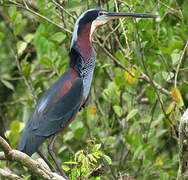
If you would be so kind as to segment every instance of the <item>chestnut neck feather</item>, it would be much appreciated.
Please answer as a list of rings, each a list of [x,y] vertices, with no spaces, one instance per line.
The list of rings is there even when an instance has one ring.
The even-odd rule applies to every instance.
[[[89,61],[92,55],[92,53],[95,53],[90,40],[90,35],[91,23],[88,23],[81,29],[77,37],[77,39],[72,46],[70,50],[69,57],[70,55],[70,67],[74,68],[81,76],[83,66]]]
[[[92,50],[92,45],[90,41],[90,35],[91,23],[89,23],[85,25],[83,29],[79,32],[78,37],[76,43],[79,46],[81,55],[82,55],[84,62],[85,62],[90,58]]]

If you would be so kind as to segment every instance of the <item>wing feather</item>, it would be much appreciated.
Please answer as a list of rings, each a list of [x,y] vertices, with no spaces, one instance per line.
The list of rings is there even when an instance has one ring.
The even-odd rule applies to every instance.
[[[38,128],[34,130],[34,131],[36,135],[45,136],[50,136],[53,134],[54,134],[67,125],[72,118],[73,116],[78,110],[81,104],[83,93],[83,83],[82,79],[78,78],[76,78],[72,83],[72,85],[70,89],[68,90],[66,94],[65,94],[55,102],[47,112],[48,113],[43,114],[43,118],[40,119],[38,126]]]

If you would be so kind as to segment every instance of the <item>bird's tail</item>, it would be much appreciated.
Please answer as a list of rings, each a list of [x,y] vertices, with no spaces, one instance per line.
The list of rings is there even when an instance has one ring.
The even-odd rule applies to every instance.
[[[21,136],[21,138],[19,142],[19,146],[18,150],[23,152],[30,156],[37,151],[40,145],[45,141],[46,137],[42,136],[35,135],[30,129],[26,128],[25,128]]]

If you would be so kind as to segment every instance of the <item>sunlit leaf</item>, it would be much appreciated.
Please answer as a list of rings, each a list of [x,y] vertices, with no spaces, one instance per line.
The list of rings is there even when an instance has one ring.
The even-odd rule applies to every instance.
[[[106,68],[114,66],[114,64],[110,63],[106,64],[105,63],[102,67],[102,68]]]
[[[28,43],[29,43],[33,40],[34,36],[35,35],[30,33],[28,34],[24,37],[24,41]]]
[[[77,165],[79,163],[72,161],[67,161],[69,162],[64,162],[64,164],[68,164]]]
[[[172,96],[175,102],[176,101],[180,106],[184,106],[184,103],[180,92],[178,88],[177,87],[173,87],[172,90]]]
[[[173,65],[179,64],[178,63],[178,62],[180,58],[181,54],[179,53],[175,50],[171,55]]]
[[[170,114],[173,110],[175,106],[175,102],[174,102],[170,103],[170,104],[166,112],[166,114]]]
[[[14,90],[14,87],[9,81],[5,80],[1,80],[2,83],[8,88],[12,90]]]
[[[127,116],[126,119],[128,121],[136,115],[139,111],[138,109],[134,109],[130,111]]]
[[[123,111],[121,107],[116,105],[114,105],[113,108],[116,114],[120,117],[123,113]]]
[[[90,108],[89,114],[92,115],[94,115],[96,108],[95,104],[94,106],[93,104]]]
[[[64,171],[69,171],[70,169],[70,167],[66,165],[63,165],[61,166]]]
[[[110,157],[106,155],[103,155],[104,158],[108,163],[110,166],[112,163],[112,161]]]
[[[101,144],[95,144],[94,149],[93,147],[94,151],[100,150],[99,149],[101,148]]]
[[[40,59],[40,63],[43,65],[47,66],[51,66],[51,59],[49,57],[45,56],[44,56]]]
[[[159,170],[160,169],[163,167],[163,162],[161,158],[161,157],[158,156],[156,160],[156,166]]]
[[[131,75],[126,71],[125,72],[125,79],[130,83],[134,83],[136,80],[136,78]],[[129,70],[129,71],[134,74],[136,73],[136,69],[132,67],[127,69]]]
[[[23,41],[19,41],[17,44],[17,51],[19,56],[22,55],[27,46],[27,43]]]

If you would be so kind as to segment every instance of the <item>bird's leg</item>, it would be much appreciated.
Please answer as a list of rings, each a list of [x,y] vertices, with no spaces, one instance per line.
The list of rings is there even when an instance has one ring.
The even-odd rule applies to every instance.
[[[46,163],[53,173],[54,172],[58,172],[56,170],[52,165],[47,159],[48,158],[44,158],[46,157],[38,150],[37,152],[39,155]]]
[[[50,143],[48,147],[48,151],[50,155],[54,161],[61,174],[64,178],[68,180],[68,178],[65,173],[64,170],[63,170],[58,162],[56,157],[53,151],[53,147],[57,137],[59,133],[55,134]]]

